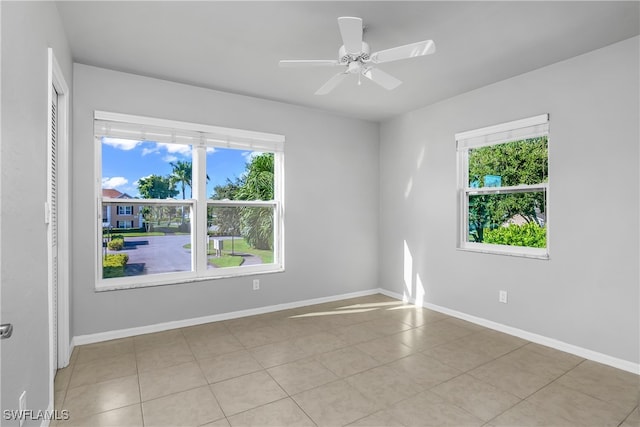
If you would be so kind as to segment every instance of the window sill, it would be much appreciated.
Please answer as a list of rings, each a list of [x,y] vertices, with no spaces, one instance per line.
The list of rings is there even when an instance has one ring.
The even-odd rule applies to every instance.
[[[281,273],[285,271],[284,267],[274,265],[273,268],[257,270],[252,269],[247,271],[223,273],[218,275],[201,276],[197,276],[193,273],[178,273],[156,274],[154,280],[144,281],[140,281],[140,278],[145,276],[132,276],[125,280],[119,279],[97,280],[95,287],[95,292],[102,292],[153,287],[194,283],[216,280],[277,273]],[[131,281],[132,277],[135,281]]]
[[[546,260],[550,259],[549,254],[547,249],[521,247],[517,247],[504,245],[493,245],[467,242],[464,245],[457,247],[457,250],[463,251],[498,255],[519,257]]]

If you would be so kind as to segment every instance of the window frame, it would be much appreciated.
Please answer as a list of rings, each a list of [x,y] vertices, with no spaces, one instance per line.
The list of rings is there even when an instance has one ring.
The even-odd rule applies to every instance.
[[[457,250],[540,259],[549,259],[550,236],[549,205],[549,177],[546,182],[536,184],[496,187],[490,186],[477,188],[469,186],[469,165],[468,158],[469,150],[482,147],[499,145],[499,144],[544,136],[547,138],[547,160],[550,164],[549,113],[455,134],[457,161],[458,222],[457,239]],[[469,229],[469,197],[475,195],[508,194],[541,192],[545,193],[545,214],[546,248],[538,248],[493,244],[468,241]]]
[[[120,216],[133,216],[133,205],[116,205],[116,214]]]
[[[95,172],[95,194],[97,218],[94,247],[96,251],[95,291],[103,291],[196,282],[215,279],[283,272],[285,268],[284,257],[284,136],[275,134],[124,114],[99,111],[94,111]],[[128,134],[129,139],[156,142],[167,142],[165,138],[172,138],[174,143],[192,145],[192,199],[128,199],[126,203],[131,206],[166,205],[190,206],[191,232],[192,262],[191,271],[158,273],[134,276],[102,279],[102,264],[103,256],[102,241],[103,226],[102,209],[103,203],[122,204],[122,200],[102,197],[102,136],[123,137],[119,129]],[[273,263],[213,269],[207,268],[207,249],[209,241],[207,222],[207,209],[209,205],[224,206],[268,206],[274,209],[274,226]],[[207,199],[206,188],[206,156],[208,147],[229,148],[241,150],[270,152],[274,154],[274,199],[266,201],[220,200]],[[138,132],[133,138],[131,132]]]

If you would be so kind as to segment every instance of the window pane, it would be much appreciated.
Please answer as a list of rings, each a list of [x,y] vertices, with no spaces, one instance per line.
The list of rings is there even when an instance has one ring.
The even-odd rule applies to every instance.
[[[274,200],[274,154],[255,151],[221,148],[208,148],[207,153],[207,175],[208,179],[207,194],[209,198],[217,200]]]
[[[546,198],[544,190],[535,192],[475,195],[468,195],[468,232],[467,241],[472,242],[542,248],[546,247]]]
[[[537,138],[508,142],[502,144],[471,149],[468,153],[468,175],[469,179],[468,186],[472,188],[487,187],[514,186],[524,184],[538,184],[548,182],[548,151],[547,136]]]
[[[221,268],[273,263],[274,253],[274,208],[249,206],[236,207],[208,206],[208,233],[209,237],[208,258],[208,269]]]
[[[117,203],[103,203],[103,236],[102,240],[103,262],[103,272],[102,277],[106,279],[116,277],[191,271],[192,265],[190,247],[191,240],[190,229],[191,205],[168,205],[132,206],[137,218],[133,220],[117,220]]]

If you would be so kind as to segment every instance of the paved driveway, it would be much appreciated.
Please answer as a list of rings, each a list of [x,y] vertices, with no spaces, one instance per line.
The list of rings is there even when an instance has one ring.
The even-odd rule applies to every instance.
[[[191,251],[183,247],[190,242],[190,235],[166,235],[162,236],[125,237],[125,248],[119,252],[109,251],[107,253],[128,253],[129,259],[125,271],[127,276],[173,272],[191,271]],[[243,265],[262,264],[260,258],[246,253]],[[231,238],[221,237],[226,240]]]

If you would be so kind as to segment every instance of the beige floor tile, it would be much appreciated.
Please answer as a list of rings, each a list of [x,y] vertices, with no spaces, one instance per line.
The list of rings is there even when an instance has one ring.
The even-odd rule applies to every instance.
[[[585,361],[558,380],[558,383],[596,398],[611,403],[615,404],[628,411],[638,405],[638,400],[640,389],[640,377],[631,373],[590,361]]]
[[[440,321],[429,323],[421,327],[432,339],[440,339],[444,342],[452,341],[478,332],[478,330],[470,327],[466,323],[461,323],[459,319],[451,318],[440,320]]]
[[[410,376],[399,372],[386,365],[374,368],[347,378],[346,381],[368,398],[381,406],[390,405],[419,393],[424,389],[413,381]]]
[[[414,354],[390,363],[388,366],[400,373],[411,376],[412,380],[424,388],[429,388],[448,380],[461,374],[461,372],[437,360],[421,354]]]
[[[561,362],[559,359],[547,356],[528,347],[525,346],[505,355],[500,359],[510,363],[514,366],[520,369],[526,370],[539,376],[553,380],[566,373],[570,369],[574,366]]]
[[[382,364],[358,348],[352,346],[340,349],[330,352],[322,354],[316,356],[316,360],[320,361],[326,367],[339,377],[345,377],[373,368]]]
[[[195,359],[186,341],[177,341],[174,345],[163,348],[154,349],[136,353],[136,359],[139,372],[150,370],[159,369],[194,361]]]
[[[63,406],[64,401],[66,394],[67,389],[64,389],[60,390],[54,390],[54,408],[55,410],[59,410],[64,409]]]
[[[140,402],[140,394],[138,384],[138,379],[136,375],[124,377],[98,383],[68,389],[63,407],[69,411],[69,414],[72,419],[82,418],[99,413],[135,404]]]
[[[285,426],[297,427],[316,426],[303,411],[289,397],[278,401],[267,404],[233,416],[229,418],[230,423],[232,427],[243,427],[247,426],[264,427],[287,427]]]
[[[287,339],[295,338],[300,336],[309,335],[321,332],[321,327],[308,319],[305,320],[301,319],[293,319],[286,318],[282,319],[276,319],[268,324],[275,329]]]
[[[71,366],[72,365],[76,363],[79,352],[79,346],[75,346],[72,351],[69,362]]]
[[[210,386],[214,394],[227,417],[287,397],[287,395],[277,383],[264,371],[260,371],[254,373],[216,383]]]
[[[369,321],[362,323],[364,325],[374,331],[381,334],[385,335],[389,335],[393,334],[407,330],[412,329],[412,326],[406,323],[386,317],[378,319]]]
[[[463,427],[482,426],[485,422],[468,412],[456,406],[443,401],[440,397],[427,391],[393,405],[388,411],[392,416],[406,426],[438,426],[436,427],[448,426]]]
[[[73,368],[69,384],[69,388],[92,384],[112,379],[133,375],[137,373],[135,353],[126,353],[100,359],[93,359],[92,361],[83,363],[76,363]]]
[[[573,368],[585,360],[586,359],[574,355],[545,346],[539,344],[533,343],[529,343],[522,347],[523,348],[538,353],[556,360],[557,362],[563,369],[568,370]]]
[[[391,307],[386,310],[385,317],[391,318],[408,324],[414,327],[419,327],[429,323],[449,318],[449,316],[430,310],[416,307],[412,305],[400,305],[402,306]]]
[[[387,336],[389,337],[384,337],[362,343],[356,345],[357,348],[368,354],[380,363],[387,363],[407,356],[413,353],[415,351],[398,341],[394,336]]]
[[[461,375],[437,386],[431,389],[430,391],[442,397],[446,402],[461,407],[484,421],[488,421],[521,401],[521,399],[513,395],[507,393],[491,385],[481,381],[468,375]]]
[[[59,422],[56,426],[73,427],[143,427],[143,419],[140,404],[133,405],[111,410],[87,417],[81,418],[73,417],[66,421]]]
[[[138,353],[155,350],[156,351],[177,345],[186,344],[186,341],[182,332],[180,329],[175,329],[154,333],[146,334],[134,337],[133,336],[135,352]]]
[[[381,409],[378,405],[365,397],[358,391],[343,380],[339,380],[295,395],[294,394],[293,398],[306,414],[319,426],[339,426],[347,424],[369,415]]]
[[[217,402],[212,392],[208,386],[202,387],[174,394],[157,399],[148,401],[142,403],[142,407],[145,427],[160,426],[197,426],[223,418],[224,414]]]
[[[521,402],[490,421],[491,425],[497,427],[512,427],[516,426],[523,427],[585,427],[584,425],[570,421],[552,412],[542,410],[538,407],[526,401]]]
[[[252,348],[249,350],[252,355],[264,368],[268,368],[287,363],[307,357],[311,355],[310,351],[304,348],[298,347],[292,340],[269,344],[264,346]]]
[[[497,387],[520,398],[525,398],[539,390],[547,385],[557,377],[555,375],[545,376],[538,373],[534,373],[515,365],[508,360],[503,360],[503,358],[498,358],[493,361],[472,370],[468,371],[469,374],[479,379]]]
[[[625,418],[628,414],[628,412],[613,404],[605,402],[564,386],[557,383],[553,383],[528,398],[527,401],[537,406],[540,410],[558,415],[571,421],[586,426],[596,425],[601,426],[618,426]]]
[[[187,342],[196,359],[202,359],[214,357],[223,354],[235,352],[244,349],[244,346],[231,334],[227,334],[223,335],[211,335],[187,336]]]
[[[361,426],[444,425],[497,427],[516,426],[569,426],[614,425],[622,427],[640,427],[640,414],[637,409],[640,388],[638,377],[582,358],[377,294],[327,303],[76,347],[72,353],[69,367],[58,372],[54,390],[54,409],[70,409],[72,420],[51,423],[53,427],[71,425],[94,426],[142,426],[144,412],[146,425],[205,425],[211,427],[246,425],[356,425]]]
[[[191,340],[200,338],[211,337],[215,337],[223,335],[229,335],[231,332],[227,327],[224,322],[213,322],[187,327],[180,329],[183,335],[187,340]]]
[[[263,369],[261,365],[255,360],[247,350],[242,350],[237,352],[224,354],[213,358],[200,360],[199,364],[207,380],[210,384],[258,371]]]
[[[339,378],[319,362],[313,359],[303,359],[298,361],[293,362],[268,369],[267,371],[284,390],[290,395],[298,393],[335,380]]]
[[[389,412],[385,410],[381,410],[373,414],[360,419],[348,425],[350,427],[403,427],[404,425],[394,418]]]
[[[338,328],[331,331],[331,332],[347,344],[351,345],[383,337],[384,333],[378,332],[367,326],[366,322]]]
[[[75,363],[80,364],[91,362],[96,360],[103,359],[134,352],[133,338],[122,338],[124,339],[119,339],[81,346],[77,348],[78,354]]]
[[[260,346],[281,341],[283,341],[288,338],[282,331],[271,326],[265,326],[253,329],[243,329],[235,331],[233,334],[240,342],[243,346],[247,348]]]
[[[462,371],[470,370],[518,348],[521,344],[513,341],[501,339],[500,337],[492,334],[479,333],[475,333],[425,350],[424,353],[441,361]]]
[[[403,344],[413,349],[413,351],[421,351],[441,345],[449,341],[449,338],[445,335],[438,333],[437,329],[429,328],[423,326],[398,333],[392,336]]]
[[[175,393],[206,385],[207,381],[196,362],[190,362],[165,368],[148,371],[139,372],[139,378],[142,400],[145,401]]]
[[[54,391],[66,390],[70,382],[73,366],[70,365],[64,368],[57,370],[54,381]]]
[[[228,422],[227,418],[222,418],[222,419],[214,421],[215,422],[208,423],[202,426],[203,427],[230,427],[230,423]]]
[[[264,314],[238,318],[234,319],[226,320],[222,322],[227,329],[232,333],[236,333],[240,331],[256,329],[264,327],[269,325],[269,322],[279,317],[277,314],[269,313]]]
[[[640,426],[640,410],[638,406],[637,405],[627,417],[621,426],[622,427],[636,427]]]
[[[320,332],[318,333],[294,339],[293,341],[298,347],[303,348],[311,354],[319,354],[335,350],[346,346],[346,343],[336,336],[327,332]]]

